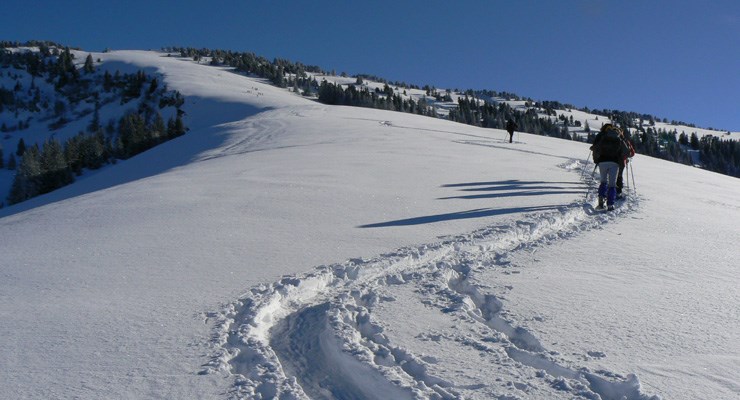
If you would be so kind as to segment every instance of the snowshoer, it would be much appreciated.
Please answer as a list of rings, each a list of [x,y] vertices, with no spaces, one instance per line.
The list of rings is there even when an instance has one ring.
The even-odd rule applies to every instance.
[[[629,150],[626,144],[620,137],[620,133],[621,129],[611,124],[605,124],[595,138],[591,149],[593,153],[594,161],[599,167],[600,175],[600,183],[598,193],[598,204],[597,209],[603,209],[605,200],[609,211],[614,210],[614,205],[617,195],[616,183],[620,164],[625,157],[629,154]]]
[[[514,142],[513,141],[513,136],[514,132],[518,127],[516,123],[511,119],[509,119],[506,125],[506,129],[509,134],[510,138],[510,143]]]
[[[634,147],[631,142],[629,132],[622,132],[620,129],[620,136],[624,144],[627,148],[627,154],[620,160],[619,167],[616,184],[617,196],[618,199],[622,198],[622,190],[624,185],[623,180],[623,173],[629,161],[635,154]]]

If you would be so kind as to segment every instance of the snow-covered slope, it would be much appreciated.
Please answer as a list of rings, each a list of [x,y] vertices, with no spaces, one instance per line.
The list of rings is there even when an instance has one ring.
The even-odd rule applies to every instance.
[[[515,144],[504,142],[504,131],[480,129],[425,117],[376,110],[325,106],[229,71],[155,53],[126,51],[95,55],[104,61],[159,72],[167,85],[185,95],[188,134],[47,195],[0,210],[0,361],[2,398],[395,398],[552,399],[735,398],[740,392],[740,303],[737,270],[740,187],[736,179],[637,155],[634,161],[634,184],[629,197],[614,214],[595,213],[585,144],[523,134]]]

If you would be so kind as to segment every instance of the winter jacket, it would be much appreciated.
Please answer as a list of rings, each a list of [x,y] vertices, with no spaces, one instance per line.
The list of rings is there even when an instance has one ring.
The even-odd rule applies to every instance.
[[[593,145],[591,147],[593,154],[594,162],[597,164],[603,162],[613,162],[622,165],[630,153],[630,149],[623,139],[615,129],[608,129],[596,135]]]

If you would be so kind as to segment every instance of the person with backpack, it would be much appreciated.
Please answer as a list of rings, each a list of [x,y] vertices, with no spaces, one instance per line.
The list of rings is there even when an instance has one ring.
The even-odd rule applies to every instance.
[[[629,132],[622,132],[620,131],[622,140],[627,148],[627,153],[621,160],[619,164],[619,170],[617,176],[616,186],[617,194],[617,199],[622,199],[622,190],[624,185],[623,180],[623,173],[631,157],[634,157],[635,153],[634,147],[629,136]]]
[[[514,142],[513,141],[513,137],[514,131],[518,128],[517,124],[512,120],[514,119],[509,119],[506,125],[506,129],[509,134],[510,138],[510,143]]]
[[[591,148],[593,154],[594,162],[598,165],[600,174],[600,183],[598,193],[598,202],[597,209],[604,209],[604,204],[605,200],[608,211],[614,210],[614,205],[617,195],[616,183],[620,165],[623,161],[629,151],[626,145],[620,136],[621,129],[611,124],[605,124],[595,138]]]

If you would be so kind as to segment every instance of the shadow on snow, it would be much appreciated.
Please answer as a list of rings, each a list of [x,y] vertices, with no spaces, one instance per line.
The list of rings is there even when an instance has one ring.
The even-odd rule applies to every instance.
[[[507,180],[506,181],[490,182],[475,182],[443,185],[442,187],[455,187],[464,192],[492,192],[490,193],[480,193],[468,195],[443,197],[438,199],[444,200],[447,199],[471,199],[494,198],[549,195],[562,194],[577,194],[582,193],[584,186],[582,182],[555,182]]]
[[[503,181],[457,183],[441,185],[446,188],[460,188],[459,190],[465,192],[493,192],[491,193],[481,193],[469,195],[444,197],[439,199],[473,199],[530,196],[562,194],[579,194],[583,192],[584,185],[580,182],[557,182],[535,181],[507,180]],[[388,221],[361,225],[357,228],[372,228],[419,225],[445,221],[488,217],[500,215],[542,211],[560,210],[567,205],[561,204],[536,206],[500,208],[480,208],[463,211],[422,216]]]

